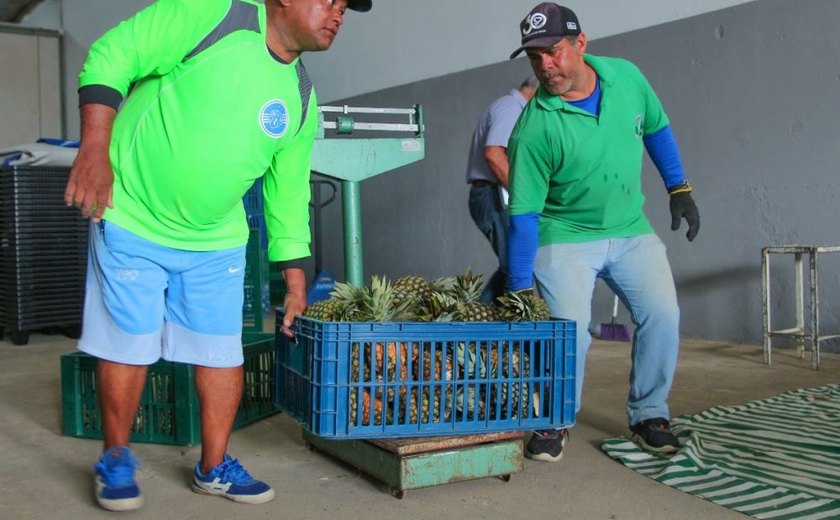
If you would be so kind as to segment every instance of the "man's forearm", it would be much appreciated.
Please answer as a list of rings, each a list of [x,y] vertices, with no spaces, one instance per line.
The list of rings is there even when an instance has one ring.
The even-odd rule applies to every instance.
[[[509,182],[509,163],[506,148],[499,146],[489,146],[485,148],[485,158],[491,171],[503,187],[508,188]]]
[[[106,151],[110,145],[112,130],[116,112],[112,107],[100,104],[89,103],[80,106],[81,130],[81,147],[90,147],[94,148],[104,146]]]

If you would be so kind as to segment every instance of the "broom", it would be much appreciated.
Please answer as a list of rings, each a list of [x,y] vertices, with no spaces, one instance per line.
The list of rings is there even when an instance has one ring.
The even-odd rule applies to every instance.
[[[617,294],[614,299],[611,323],[602,323],[601,328],[600,339],[610,341],[619,341],[626,342],[630,340],[629,333],[626,326],[620,323],[616,323],[619,300]]]

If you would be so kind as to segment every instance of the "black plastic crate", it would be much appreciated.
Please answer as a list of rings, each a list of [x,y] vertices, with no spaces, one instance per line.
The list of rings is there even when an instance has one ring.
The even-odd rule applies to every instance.
[[[0,170],[0,331],[8,332],[14,344],[26,344],[29,332],[49,328],[65,328],[76,331],[80,328],[84,296],[87,254],[88,221],[80,216],[76,209],[64,205],[63,196],[70,168],[42,167],[15,167]]]

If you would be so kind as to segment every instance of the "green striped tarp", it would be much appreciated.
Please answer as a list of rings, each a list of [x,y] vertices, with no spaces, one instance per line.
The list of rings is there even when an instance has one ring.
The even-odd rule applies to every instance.
[[[840,384],[794,390],[771,398],[748,402],[742,405],[714,407],[695,415],[684,415],[672,420],[672,429],[682,442],[679,451],[671,457],[643,451],[625,437],[604,440],[602,448],[608,455],[630,468],[662,483],[748,515],[762,519],[840,519]]]

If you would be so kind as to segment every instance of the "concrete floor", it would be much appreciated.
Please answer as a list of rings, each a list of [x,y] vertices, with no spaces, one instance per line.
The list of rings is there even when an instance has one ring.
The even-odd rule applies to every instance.
[[[510,482],[489,478],[408,491],[402,501],[394,498],[376,482],[336,460],[307,449],[302,440],[300,427],[283,413],[235,431],[230,450],[258,477],[274,485],[278,497],[271,503],[258,506],[238,505],[223,499],[196,495],[189,490],[188,482],[201,448],[140,444],[133,446],[143,466],[138,479],[147,501],[140,511],[121,514],[132,518],[187,519],[245,518],[252,519],[390,519],[471,519],[672,519],[747,518],[737,513],[667,487],[623,467],[599,450],[602,439],[626,433],[623,407],[627,388],[628,344],[596,341],[591,349],[582,410],[561,464],[526,461],[524,471],[514,475]],[[0,519],[89,519],[119,516],[99,509],[92,497],[92,465],[101,450],[100,442],[61,436],[60,355],[74,350],[74,341],[61,336],[33,334],[27,346],[14,346],[8,339],[0,340]],[[840,354],[824,355],[822,372],[811,371],[808,360],[797,360],[790,350],[774,349],[774,365],[764,366],[760,346],[684,340],[671,403],[673,415],[697,412],[714,405],[739,403],[806,386],[840,382]]]

